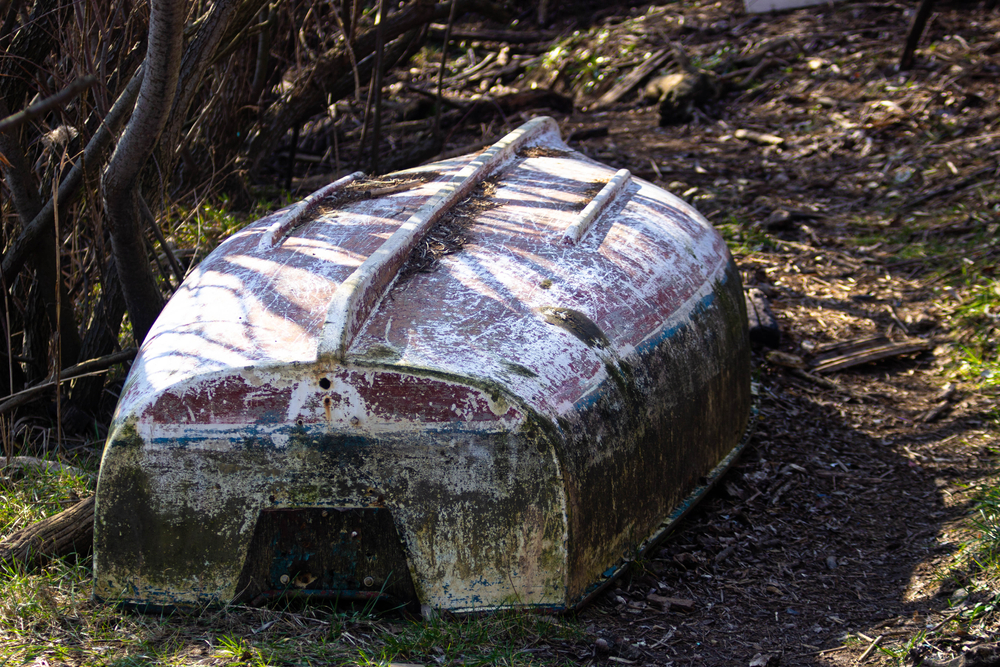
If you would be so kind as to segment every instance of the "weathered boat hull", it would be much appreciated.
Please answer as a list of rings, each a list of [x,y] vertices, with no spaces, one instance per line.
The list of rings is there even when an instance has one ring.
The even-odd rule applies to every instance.
[[[572,609],[658,536],[737,451],[750,411],[749,349],[740,277],[721,238],[691,207],[654,186],[586,159],[563,145],[551,120],[539,118],[484,153],[400,174],[394,183],[335,184],[297,207],[247,228],[219,247],[182,286],[143,345],[122,396],[102,461],[95,521],[95,589],[100,598],[151,607],[262,600],[283,595],[387,599],[461,611],[518,606]],[[420,253],[435,243],[453,251],[426,263]]]

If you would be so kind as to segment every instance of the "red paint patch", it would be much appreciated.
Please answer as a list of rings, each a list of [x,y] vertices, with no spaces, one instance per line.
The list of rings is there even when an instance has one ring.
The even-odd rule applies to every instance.
[[[475,389],[428,378],[388,373],[376,373],[369,384],[363,373],[352,373],[349,378],[374,415],[389,420],[407,420],[417,422],[495,421],[502,419],[517,419],[520,415],[514,408],[510,408],[501,416],[496,415],[480,392]]]
[[[230,376],[225,378],[210,380],[179,393],[169,391],[161,394],[146,413],[146,417],[154,423],[171,424],[197,423],[202,424],[239,424],[244,425],[277,423],[285,419],[291,394],[290,389],[279,389],[266,385],[257,387],[248,385],[241,377]]]

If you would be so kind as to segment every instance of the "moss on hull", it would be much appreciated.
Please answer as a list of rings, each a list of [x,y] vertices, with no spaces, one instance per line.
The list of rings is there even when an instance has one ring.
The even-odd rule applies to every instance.
[[[250,556],[247,551],[262,513],[279,508],[379,508],[389,511],[404,546],[411,578],[421,599],[437,607],[464,609],[493,605],[498,597],[530,605],[559,606],[565,595],[565,532],[561,483],[551,444],[533,428],[492,432],[405,430],[395,433],[344,434],[317,426],[295,426],[285,447],[260,447],[259,438],[235,437],[228,448],[206,448],[207,442],[145,443],[133,429],[119,428],[107,444],[97,515],[98,568],[96,586],[98,597],[135,604],[163,606],[223,603],[248,592],[236,586]],[[316,591],[309,582],[302,592],[333,596],[350,591]],[[366,544],[390,544],[369,535]],[[324,581],[343,581],[349,578],[332,576]]]
[[[632,553],[655,532],[665,518],[740,441],[750,412],[750,374],[749,351],[739,274],[731,262],[724,281],[718,282],[711,297],[705,300],[687,322],[649,342],[634,358],[605,363],[609,381],[578,405],[575,416],[563,425],[559,454],[567,489],[570,533],[569,599],[578,599],[624,553]]]

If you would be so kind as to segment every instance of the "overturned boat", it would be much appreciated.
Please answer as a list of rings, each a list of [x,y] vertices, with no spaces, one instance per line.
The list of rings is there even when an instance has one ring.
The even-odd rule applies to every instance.
[[[375,179],[353,174],[231,236],[192,273],[162,312],[133,365],[106,445],[98,483],[95,529],[95,587],[100,599],[151,609],[240,601],[257,604],[279,596],[378,600],[461,611],[511,607],[575,608],[658,539],[725,468],[740,447],[751,405],[746,314],[739,275],[721,236],[689,205],[650,183],[590,160],[563,143],[554,120],[539,117],[483,152]]]

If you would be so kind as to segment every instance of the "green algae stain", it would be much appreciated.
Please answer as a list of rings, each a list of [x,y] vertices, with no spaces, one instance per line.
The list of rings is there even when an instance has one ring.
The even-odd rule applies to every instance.
[[[609,341],[600,327],[587,316],[581,312],[573,309],[545,306],[538,311],[547,322],[564,329],[578,338],[589,347],[604,348],[609,345]]]
[[[509,371],[519,376],[531,379],[538,377],[537,373],[522,365],[506,360],[501,360],[501,364]]]
[[[370,360],[392,363],[399,362],[402,358],[402,353],[398,350],[392,347],[385,345],[378,344],[374,345],[365,352],[364,357]]]

